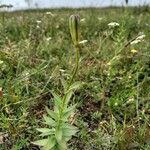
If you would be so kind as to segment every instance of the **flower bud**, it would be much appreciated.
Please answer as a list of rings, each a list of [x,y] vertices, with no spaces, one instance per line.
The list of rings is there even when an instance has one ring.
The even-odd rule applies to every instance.
[[[80,19],[79,15],[71,15],[69,19],[69,25],[71,37],[74,44],[76,47],[78,45],[80,40],[79,39],[79,25]]]

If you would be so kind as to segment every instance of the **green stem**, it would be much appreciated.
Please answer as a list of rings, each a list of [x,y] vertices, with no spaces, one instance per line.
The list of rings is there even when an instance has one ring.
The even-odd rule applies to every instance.
[[[75,76],[77,73],[79,66],[79,45],[77,45],[76,48],[76,65],[73,71],[73,73],[70,81],[68,86],[67,91],[69,89],[72,83],[74,78],[75,78]]]
[[[66,92],[69,90],[69,89],[72,84],[73,80],[75,77],[77,73],[79,66],[79,45],[77,45],[76,48],[76,65],[73,71],[72,76],[68,85],[67,90]],[[66,93],[65,93],[63,100],[62,106],[60,112],[60,116],[58,122],[58,128],[60,125],[60,120],[61,120],[64,109],[65,104],[67,96],[67,93]]]

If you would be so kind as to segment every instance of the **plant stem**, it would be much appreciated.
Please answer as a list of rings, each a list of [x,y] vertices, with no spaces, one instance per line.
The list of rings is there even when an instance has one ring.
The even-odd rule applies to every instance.
[[[79,66],[79,45],[76,45],[76,65],[73,71],[73,73],[70,81],[67,89],[68,90],[72,83],[74,78],[77,73]]]
[[[136,110],[138,121],[138,126],[139,124],[139,107],[138,109],[139,105],[139,82],[138,77],[139,79],[139,73],[137,71],[137,89],[136,102]]]
[[[73,80],[75,77],[77,73],[79,66],[79,45],[77,45],[75,46],[76,50],[76,64],[72,74],[72,76],[69,83],[65,94],[63,98],[62,105],[60,112],[60,116],[58,120],[58,128],[60,126],[61,120],[63,113],[66,100],[67,96],[67,92],[72,84]]]

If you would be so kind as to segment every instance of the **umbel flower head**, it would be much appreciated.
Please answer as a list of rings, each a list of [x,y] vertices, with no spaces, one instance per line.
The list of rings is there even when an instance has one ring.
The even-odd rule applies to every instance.
[[[69,19],[69,25],[71,37],[74,44],[76,47],[78,45],[80,40],[80,36],[79,25],[80,19],[79,15],[71,15]]]

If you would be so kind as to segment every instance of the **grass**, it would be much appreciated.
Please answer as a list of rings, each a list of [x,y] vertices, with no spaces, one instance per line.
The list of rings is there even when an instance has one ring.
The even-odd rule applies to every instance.
[[[72,43],[69,31],[68,20],[70,15],[77,13],[80,15],[82,21],[80,22],[81,40],[87,40],[88,42],[80,45],[81,49],[80,54],[80,65],[77,76],[73,80],[82,82],[82,86],[78,91],[77,89],[71,99],[70,105],[77,104],[76,112],[69,118],[73,125],[78,127],[79,131],[69,142],[70,149],[77,150],[134,150],[148,150],[150,146],[149,114],[150,110],[149,102],[150,78],[150,42],[149,44],[150,34],[149,7],[141,7],[139,8],[130,8],[80,9],[61,9],[55,10],[27,11],[8,13],[1,13],[0,30],[0,86],[2,89],[0,92],[0,149],[5,150],[31,150],[39,148],[31,143],[39,138],[37,128],[43,128],[43,114],[46,114],[45,106],[52,110],[54,103],[52,92],[56,92],[63,96],[63,91],[62,80],[69,81],[72,73],[72,69],[75,65],[75,49]],[[131,41],[135,41],[138,36],[141,31],[145,36],[144,41],[131,45]],[[119,23],[119,27],[112,28],[107,25],[111,22],[115,22]],[[52,13],[46,14],[47,11]]]

